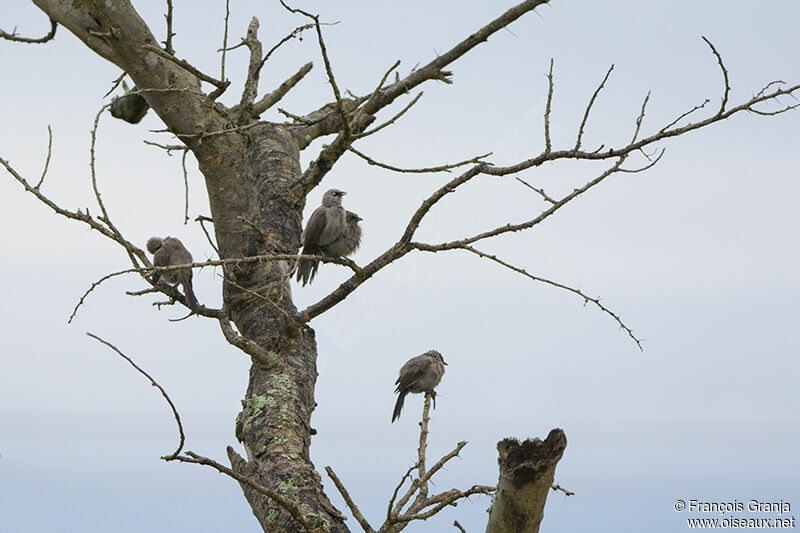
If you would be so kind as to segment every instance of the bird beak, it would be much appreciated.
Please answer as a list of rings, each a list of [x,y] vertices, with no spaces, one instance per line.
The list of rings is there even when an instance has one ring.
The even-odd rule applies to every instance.
[[[449,364],[447,363],[443,360],[442,359],[442,363],[447,366]]]

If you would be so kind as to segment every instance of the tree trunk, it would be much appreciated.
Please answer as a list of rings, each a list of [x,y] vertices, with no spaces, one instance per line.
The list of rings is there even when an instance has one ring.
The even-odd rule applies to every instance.
[[[521,443],[515,439],[505,439],[498,444],[500,474],[494,501],[490,511],[486,533],[537,533],[543,516],[543,511],[547,495],[553,483],[556,465],[561,458],[566,446],[566,438],[562,429],[552,429],[545,441],[537,439],[527,440]]]
[[[183,68],[147,49],[158,46],[157,40],[127,0],[89,0],[79,3],[56,0],[33,0],[42,10],[81,39],[87,46],[128,73],[158,116],[192,151],[205,178],[218,247],[222,259],[277,253],[298,253],[306,190],[298,185],[300,175],[299,148],[284,126],[265,123],[239,130],[228,110],[199,93],[197,78]],[[291,264],[276,261],[228,266],[224,269],[223,304],[240,334],[268,351],[272,363],[269,367],[256,363],[251,367],[249,385],[236,426],[236,437],[245,445],[246,460],[229,448],[228,453],[233,469],[286,496],[297,504],[305,520],[319,531],[347,531],[342,517],[322,491],[321,479],[310,460],[310,418],[315,406],[314,395],[317,353],[313,330],[297,320],[288,280]],[[243,485],[244,494],[265,531],[302,531],[301,527],[281,506],[255,490]]]

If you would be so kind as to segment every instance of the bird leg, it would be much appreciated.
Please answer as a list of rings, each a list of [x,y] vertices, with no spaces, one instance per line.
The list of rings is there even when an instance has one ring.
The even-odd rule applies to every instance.
[[[436,407],[436,399],[437,393],[433,390],[428,390],[430,391],[426,391],[426,395],[430,395],[432,399],[433,403],[433,409],[437,408]]]

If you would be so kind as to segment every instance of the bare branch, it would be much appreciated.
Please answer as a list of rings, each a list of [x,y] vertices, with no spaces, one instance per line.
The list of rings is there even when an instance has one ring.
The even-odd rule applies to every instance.
[[[349,139],[351,132],[351,125],[341,95],[338,85],[337,85],[322,33],[319,19],[319,15],[314,15],[303,10],[289,7],[284,0],[279,0],[285,9],[293,13],[299,13],[313,20],[318,39],[319,48],[323,59],[329,83],[332,89],[338,108],[338,112],[342,121],[342,132],[345,137]]]
[[[720,55],[712,43],[704,36],[701,37],[711,49],[717,60],[723,75],[724,87],[724,92],[720,108],[717,114],[720,115],[724,112],[727,104],[730,88],[727,70]]]
[[[295,74],[285,81],[276,89],[272,92],[266,95],[252,105],[251,113],[254,117],[259,115],[277,103],[295,86],[309,73],[313,66],[313,63],[309,62],[299,69]]]
[[[371,165],[377,166],[400,173],[425,173],[448,172],[452,169],[469,164],[489,164],[482,161],[481,160],[493,154],[490,152],[461,162],[434,167],[407,169],[396,167],[383,163],[377,161],[367,156],[351,146],[347,149],[366,161]]]
[[[183,448],[185,440],[184,432],[179,414],[174,404],[162,386],[145,371],[134,362],[131,358],[127,356],[116,347],[98,336],[91,333],[87,332],[87,336],[91,337],[110,348],[124,359],[136,370],[150,381],[151,385],[159,389],[160,392],[169,405],[176,421],[179,433],[179,443],[177,449],[171,454],[160,458],[168,461],[177,458]]]
[[[13,177],[30,193],[56,213],[67,218],[85,223],[91,228],[99,232],[106,237],[120,244],[127,249],[133,250],[138,259],[144,263],[149,264],[143,251],[137,248],[132,244],[113,232],[90,215],[88,211],[69,211],[59,206],[34,187],[12,167],[8,161],[0,158],[0,162]]]
[[[466,531],[462,525],[456,520],[453,523],[454,527],[458,528],[461,532],[462,533],[466,533]]]
[[[188,147],[184,145],[166,145],[146,140],[143,140],[143,143],[150,146],[154,146],[162,149],[166,151],[171,156],[171,151],[188,151]]]
[[[417,498],[426,499],[428,490],[426,471],[426,457],[429,420],[429,414],[433,395],[426,391],[424,402],[421,422],[420,423],[420,433],[418,451],[418,473],[417,488],[419,493]]]
[[[57,22],[52,18],[50,19],[51,27],[49,32],[44,36],[40,38],[27,38],[18,36],[16,32],[16,27],[10,34],[0,29],[0,38],[12,41],[35,44],[44,43],[53,39],[56,33],[57,27]]]
[[[182,156],[181,163],[183,173],[184,183],[184,190],[185,194],[184,198],[185,202],[184,219],[184,225],[187,225],[189,220],[189,193],[188,174],[186,165],[186,161],[188,150],[184,151]]]
[[[306,531],[315,531],[317,530],[303,515],[300,508],[288,498],[278,492],[267,487],[259,483],[250,477],[241,474],[209,458],[187,451],[185,455],[178,455],[173,459],[181,462],[199,464],[209,466],[262,494],[273,500],[291,515],[293,519],[299,523]]]
[[[425,512],[419,513],[398,515],[395,519],[396,522],[409,522],[415,520],[426,520],[439,512],[446,507],[452,505],[458,500],[467,498],[472,495],[479,494],[490,495],[494,493],[495,487],[475,485],[466,491],[461,491],[454,489],[443,494],[436,500],[440,500],[433,508]]]
[[[261,61],[259,66],[259,70],[262,69],[265,63],[278,48],[290,40],[299,35],[303,33],[302,32],[315,26],[314,24],[307,24],[296,28],[289,34],[282,39],[275,45],[270,49]]]
[[[582,136],[592,107],[598,95],[603,88],[610,75],[614,68],[613,63],[602,80],[602,81],[593,94],[587,106],[582,120],[579,127],[576,143],[573,149],[577,151],[580,148]],[[551,67],[552,69],[552,62]]]
[[[38,190],[41,186],[46,176],[48,170],[51,157],[52,153],[52,139],[53,139],[51,126],[48,123],[48,143],[47,154],[43,170],[40,179],[34,188]]]
[[[131,245],[123,238],[122,234],[116,227],[111,220],[100,194],[97,182],[95,156],[96,137],[101,115],[105,109],[109,108],[113,104],[109,103],[101,107],[95,117],[91,131],[90,154],[90,172],[92,187],[97,202],[103,216],[97,219],[106,224],[113,234],[117,237],[116,241],[123,246],[131,262],[135,266],[139,266],[139,261],[144,254],[140,249]]]
[[[402,477],[399,483],[395,488],[391,497],[388,504],[386,516],[386,523],[390,522],[392,515],[394,503],[396,499],[400,489],[408,478],[410,477],[413,470],[417,468],[418,464],[413,464],[408,470]]]
[[[422,96],[424,92],[420,92],[403,108],[391,118],[385,122],[373,128],[355,136],[357,138],[363,138],[374,134],[397,121],[401,117],[414,105],[415,105]]]
[[[547,195],[543,189],[537,189],[527,182],[518,177],[515,177],[516,180],[521,183],[525,186],[541,195],[544,200],[552,204],[556,204],[556,200],[552,199],[549,195]]]
[[[662,133],[679,122],[681,120],[696,111],[705,107],[710,101],[709,99],[705,99],[703,103],[694,107],[688,111],[683,113],[674,120],[659,130],[659,133]]]
[[[650,92],[648,92],[644,100],[639,114],[636,120],[636,125],[634,133],[632,138],[631,143],[634,143],[638,137],[640,130],[645,114],[646,107],[650,96]]]
[[[112,82],[112,86],[106,94],[104,94],[103,98],[105,99],[107,97],[118,87],[121,82],[122,84],[124,77],[128,74],[124,71]]]
[[[632,142],[619,149],[597,150],[589,152],[574,149],[544,152],[533,158],[505,167],[498,166],[476,165],[443,185],[421,203],[409,222],[400,240],[382,254],[361,269],[360,273],[348,279],[332,292],[300,313],[301,321],[308,321],[339,303],[368,279],[387,265],[401,258],[412,249],[433,252],[461,248],[487,238],[531,228],[540,223],[566,204],[617,172],[639,172],[651,167],[655,162],[636,170],[621,169],[621,165],[630,154],[663,140],[690,132],[720,121],[742,111],[765,114],[770,112],[754,109],[756,105],[777,100],[781,95],[792,95],[800,90],[800,85],[785,88],[777,88],[770,92],[764,91],[746,102],[698,122],[663,130],[637,141],[649,96],[645,98],[637,119]],[[436,203],[479,174],[503,176],[520,172],[550,162],[564,159],[585,160],[597,160],[616,159],[615,163],[603,173],[554,203],[535,218],[521,223],[509,224],[460,240],[437,244],[415,243],[410,241],[422,220]],[[314,174],[313,179],[321,179],[324,171],[310,167],[303,175]],[[785,106],[774,113],[787,112],[795,106]]]
[[[224,309],[221,314],[217,317],[222,332],[227,342],[249,355],[256,361],[261,364],[268,367],[274,365],[276,362],[273,356],[266,350],[258,344],[234,331]]]
[[[331,263],[348,267],[357,275],[361,273],[362,269],[350,259],[318,255],[272,254],[218,260],[211,260],[182,265],[159,267],[152,267],[142,252],[143,260],[147,261],[146,267],[136,267],[118,271],[105,275],[93,283],[83,294],[73,310],[68,322],[72,321],[80,307],[91,292],[106,280],[126,274],[136,273],[145,278],[153,273],[180,270],[187,268],[201,268],[207,266],[236,265],[255,262],[286,261],[309,259],[326,263]],[[184,296],[173,286],[160,282],[153,285],[158,290],[174,300],[179,301],[185,305]],[[218,309],[208,308],[202,305],[194,312],[199,315],[214,318],[218,318],[221,311]],[[141,251],[130,243],[126,243],[136,251]],[[117,240],[113,236],[108,237]],[[4,162],[0,158],[0,163]],[[151,284],[154,283],[148,279]]]
[[[211,237],[207,229],[203,223],[207,221],[213,223],[213,219],[200,215],[198,215],[195,220],[199,222],[204,233],[209,243],[214,250],[218,257],[221,255],[214,241]]]
[[[389,76],[400,64],[400,60],[397,60],[385,73],[379,82],[377,86],[364,105],[357,113],[354,120],[357,123],[364,114],[366,108],[372,104],[382,88],[383,88],[386,80]]]
[[[166,24],[166,40],[163,42],[166,52],[174,56],[175,51],[172,45],[172,37],[176,35],[172,30],[173,14],[173,7],[172,0],[167,0],[167,13],[165,14]]]
[[[545,153],[549,153],[552,148],[550,132],[550,118],[553,93],[553,71],[554,61],[551,57],[550,64],[550,68],[547,76],[548,80],[548,91],[544,116],[544,129]]]
[[[225,61],[226,57],[227,45],[229,23],[229,19],[230,11],[229,6],[230,0],[226,0],[225,9],[224,27],[223,44],[221,50],[221,64],[220,68],[221,72],[220,76],[220,80],[225,80]],[[245,44],[244,40],[241,44]]]
[[[239,105],[240,109],[240,113],[239,124],[244,124],[250,118],[252,114],[250,109],[257,95],[262,54],[262,45],[258,37],[259,22],[256,17],[252,17],[248,27],[244,41],[250,51],[250,58],[247,76]]]
[[[405,93],[427,80],[436,79],[442,81],[448,80],[451,73],[441,70],[458,59],[480,43],[487,41],[490,36],[509,25],[528,12],[543,4],[549,0],[526,0],[509,9],[499,17],[481,28],[462,41],[421,68],[413,71],[406,77],[395,82],[380,93],[370,106],[365,106],[365,113],[373,114],[389,104],[400,95]]]
[[[325,469],[327,473],[342,496],[351,511],[353,516],[362,528],[365,533],[374,533],[374,529],[370,525],[358,508],[354,502],[346,489],[330,466],[326,466]]]
[[[537,276],[531,274],[524,269],[515,266],[499,258],[494,255],[485,253],[471,246],[465,245],[463,249],[481,257],[492,261],[504,267],[523,275],[534,281],[541,282],[573,293],[579,296],[584,300],[584,304],[591,302],[603,312],[611,316],[636,344],[642,352],[643,349],[640,340],[635,336],[630,328],[623,323],[620,317],[601,303],[599,298],[593,298],[588,296],[578,289],[547,279]]]

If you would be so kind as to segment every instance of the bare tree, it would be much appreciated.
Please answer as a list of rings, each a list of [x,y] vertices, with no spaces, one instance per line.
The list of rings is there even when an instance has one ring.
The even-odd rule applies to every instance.
[[[728,72],[712,42],[705,41],[720,67],[722,94],[714,105],[709,98],[663,125],[649,128],[643,124],[650,96],[644,97],[626,142],[584,147],[584,135],[595,102],[612,73],[610,68],[591,96],[569,146],[555,146],[550,133],[554,83],[552,60],[547,76],[541,152],[508,165],[490,162],[490,153],[428,168],[402,168],[376,160],[357,148],[358,142],[394,124],[421,99],[417,88],[430,81],[452,83],[449,65],[548,0],[527,0],[513,6],[434,59],[401,75],[399,61],[388,67],[371,92],[354,96],[339,86],[324,40],[324,25],[320,17],[279,0],[283,8],[298,16],[302,23],[266,52],[258,36],[259,21],[253,17],[240,44],[249,50],[250,58],[241,96],[237,105],[225,106],[216,100],[231,86],[225,75],[225,44],[218,77],[206,74],[182,58],[172,39],[172,2],[167,1],[167,36],[160,42],[127,0],[66,3],[55,0],[33,0],[52,19],[52,31],[40,39],[2,32],[0,36],[13,41],[39,43],[51,40],[61,24],[98,55],[120,68],[136,87],[122,96],[142,98],[181,144],[159,145],[167,151],[191,152],[204,176],[210,205],[214,237],[208,236],[220,258],[192,264],[196,268],[213,265],[223,267],[222,308],[191,305],[193,313],[217,321],[225,339],[252,359],[249,385],[236,426],[236,438],[245,445],[246,459],[228,447],[229,466],[183,449],[183,432],[178,412],[172,409],[181,434],[178,449],[163,459],[206,465],[237,480],[264,531],[348,531],[342,514],[329,502],[309,455],[316,369],[317,346],[309,322],[342,302],[374,275],[410,253],[461,250],[527,277],[571,292],[610,316],[639,347],[641,342],[615,311],[576,288],[531,274],[526,269],[482,249],[493,238],[532,229],[572,201],[615,174],[641,172],[657,164],[664,152],[662,142],[746,112],[770,117],[793,109],[799,104],[784,105],[777,99],[800,92],[800,86],[771,81],[745,102],[730,103]],[[298,255],[306,197],[347,151],[377,166],[401,173],[459,172],[421,201],[397,240],[364,266],[344,258]],[[463,442],[429,468],[426,463],[430,397],[426,397],[422,418],[417,462],[401,479],[389,501],[384,522],[374,530],[331,467],[325,469],[364,531],[400,531],[412,520],[423,520],[473,493],[494,496],[487,531],[538,531],[546,495],[553,486],[553,473],[567,443],[562,430],[553,430],[544,441],[499,442],[500,471],[498,487],[477,486],[428,495],[428,481],[467,444]],[[562,196],[555,196],[517,176],[519,182],[539,196],[546,206],[526,219],[443,242],[422,242],[415,235],[435,204],[478,176],[514,176],[548,163],[566,160],[605,163],[605,168]],[[107,105],[96,115],[92,135],[90,175],[100,214],[64,208],[40,190],[48,169],[36,180],[25,177],[1,157],[0,164],[28,191],[56,213],[87,225],[124,249],[133,267],[102,276],[82,297],[78,307],[98,284],[117,275],[138,274],[151,286],[136,294],[163,293],[173,302],[189,304],[178,288],[158,283],[158,273],[183,267],[153,267],[143,250],[129,240],[113,222],[98,188],[94,167],[97,124]],[[273,107],[310,72],[313,63],[307,63],[272,91],[262,94],[258,87],[262,70],[276,48],[303,32],[314,34],[331,91],[331,101],[310,107],[301,115],[279,110],[286,120],[279,123],[260,120],[260,115]],[[304,309],[296,309],[289,285],[297,259],[335,263],[353,271],[349,278],[324,297]],[[300,164],[300,153],[322,137],[330,138],[304,170]],[[382,116],[386,107],[399,100],[406,103],[395,115]]]

